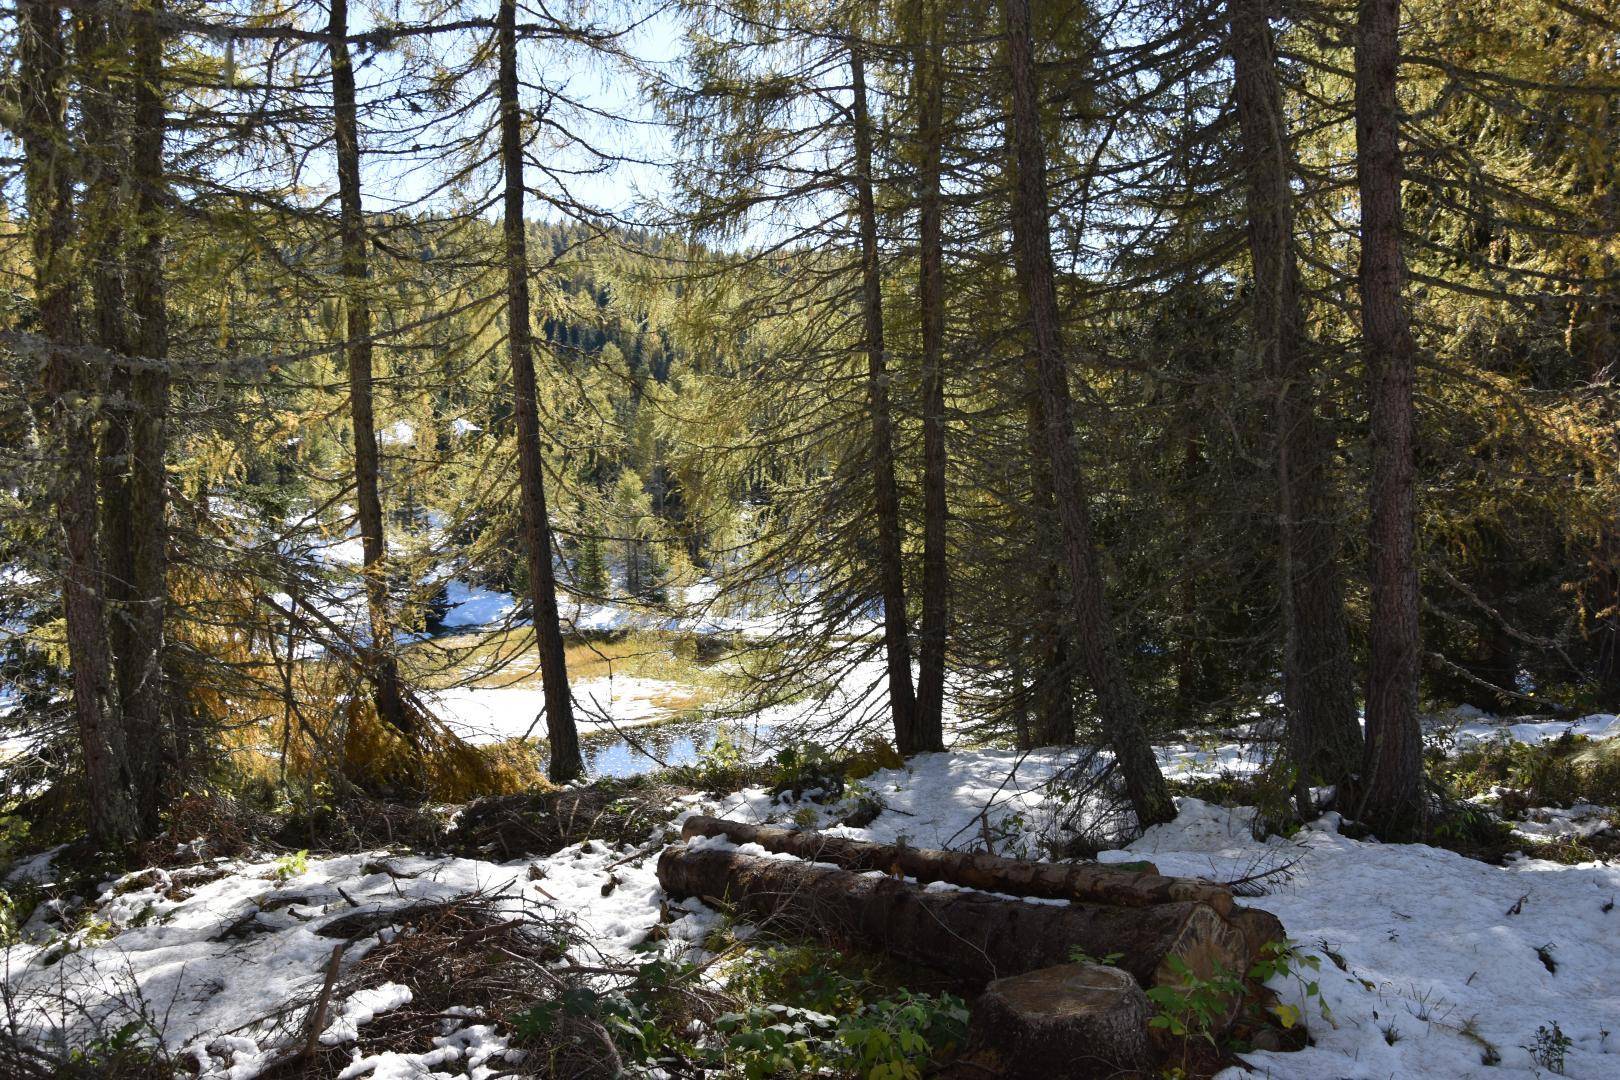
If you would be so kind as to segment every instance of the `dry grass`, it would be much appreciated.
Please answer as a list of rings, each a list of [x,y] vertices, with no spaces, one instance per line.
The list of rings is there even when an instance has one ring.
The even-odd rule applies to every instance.
[[[614,1036],[590,1010],[555,1009],[552,1022],[537,1026],[528,1016],[536,1006],[586,995],[589,1000],[636,984],[639,969],[617,965],[595,954],[584,936],[567,916],[519,897],[474,893],[446,901],[409,905],[387,918],[395,932],[378,942],[336,980],[329,999],[339,1002],[361,989],[392,982],[411,988],[411,1002],[360,1027],[358,1042],[332,1047],[311,1044],[310,1034],[328,1020],[321,1015],[317,990],[284,1007],[273,1020],[287,1049],[281,1061],[262,1074],[268,1080],[326,1080],[351,1066],[355,1053],[431,1051],[450,1029],[486,1023],[511,1036],[524,1055],[522,1061],[489,1061],[497,1075],[605,1079],[626,1074]],[[683,1028],[694,1016],[710,1020],[717,1012],[715,996],[692,987],[674,986],[664,996],[670,1025]]]
[[[521,856],[546,856],[587,838],[615,845],[643,844],[662,834],[673,803],[691,791],[641,777],[622,780],[603,779],[585,787],[482,798],[465,807],[448,839],[452,849],[470,856],[507,860]]]
[[[406,676],[429,690],[454,686],[495,687],[537,685],[540,681],[539,660],[532,628],[520,627],[505,631],[440,638],[411,646],[402,657]],[[570,681],[583,681],[611,676],[630,676],[674,682],[690,688],[690,697],[699,704],[727,686],[727,676],[722,664],[704,665],[684,653],[679,635],[638,632],[598,640],[569,642],[564,649]]]

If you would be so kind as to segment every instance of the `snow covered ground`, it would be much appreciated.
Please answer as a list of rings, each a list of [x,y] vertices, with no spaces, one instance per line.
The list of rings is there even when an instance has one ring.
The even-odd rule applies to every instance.
[[[543,690],[538,683],[506,687],[463,687],[436,692],[429,697],[430,706],[448,727],[470,743],[485,744],[530,736],[544,737],[544,723],[538,719],[544,707]],[[581,733],[644,725],[672,716],[672,707],[691,698],[690,688],[676,682],[620,675],[580,681],[571,685],[576,711],[576,721]]]
[[[1541,718],[1501,718],[1466,707],[1455,710],[1456,724],[1452,737],[1458,747],[1472,743],[1487,742],[1503,738],[1536,746],[1556,739],[1567,734],[1595,739],[1606,739],[1620,736],[1620,718],[1613,714],[1593,714],[1574,720],[1548,720]]]
[[[1620,981],[1620,955],[1612,946],[1620,921],[1620,867],[1597,864],[1571,866],[1522,858],[1500,868],[1423,845],[1388,845],[1339,836],[1331,814],[1289,840],[1253,841],[1247,813],[1183,799],[1180,816],[1108,858],[1151,858],[1165,873],[1234,878],[1257,866],[1293,864],[1285,881],[1251,903],[1277,914],[1293,939],[1324,958],[1316,978],[1332,1019],[1325,1019],[1306,1001],[1299,983],[1280,979],[1274,988],[1308,1017],[1313,1045],[1298,1053],[1244,1055],[1261,1075],[1282,1078],[1388,1078],[1540,1076],[1550,1071],[1531,1056],[1539,1027],[1557,1028],[1569,1038],[1565,1074],[1595,1080],[1620,1075]]]
[[[1569,866],[1523,859],[1498,868],[1422,845],[1385,845],[1345,838],[1331,814],[1289,840],[1252,838],[1252,813],[1185,799],[1178,818],[1104,860],[1152,859],[1165,872],[1227,880],[1272,867],[1288,868],[1254,904],[1275,912],[1301,947],[1323,957],[1317,979],[1332,1019],[1324,1018],[1296,982],[1278,979],[1274,989],[1307,1016],[1313,1044],[1302,1052],[1246,1054],[1261,1076],[1308,1078],[1528,1077],[1546,1073],[1531,1057],[1538,1027],[1557,1025],[1568,1038],[1566,1075],[1594,1080],[1620,1074],[1620,956],[1612,946],[1620,923],[1620,867]],[[590,840],[543,859],[505,863],[373,853],[297,861],[223,861],[188,885],[185,871],[140,873],[109,884],[94,903],[95,920],[65,939],[40,912],[4,956],[15,1019],[41,1029],[83,1023],[77,1009],[108,1020],[139,1003],[164,1020],[164,1037],[214,1080],[251,1080],[272,1048],[259,1026],[291,997],[317,989],[334,940],[319,931],[336,918],[479,890],[504,897],[513,911],[554,909],[573,915],[601,954],[625,957],[659,925],[661,900],[652,857],[624,862],[625,853]],[[862,783],[891,808],[851,836],[960,847],[976,844],[988,822],[1006,851],[1033,845],[1049,808],[1044,784],[1070,759],[1064,754],[975,751],[918,756],[906,769],[879,771]],[[441,1070],[478,1080],[510,1068],[503,1038],[475,1020],[449,1021],[434,1058]],[[815,806],[786,804],[755,788],[710,803],[691,797],[669,808],[672,824],[697,809],[753,820],[782,819]],[[372,1017],[409,999],[408,988],[383,985],[337,1005],[322,1041],[343,1045]],[[428,1062],[420,1055],[360,1053],[345,1076],[419,1076]],[[700,943],[718,917],[697,902],[673,909],[668,949]],[[353,945],[345,965],[361,957],[374,938]]]

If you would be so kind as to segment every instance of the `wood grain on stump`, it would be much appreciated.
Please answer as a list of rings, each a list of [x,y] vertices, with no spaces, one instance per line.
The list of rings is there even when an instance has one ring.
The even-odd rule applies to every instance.
[[[1139,984],[1122,970],[1101,965],[1078,963],[1051,967],[993,981],[974,1005],[970,1044],[978,1050],[992,1052],[1001,1075],[1009,1080],[1102,1077],[1146,1067],[1151,1055],[1146,1029],[1151,1007]]]

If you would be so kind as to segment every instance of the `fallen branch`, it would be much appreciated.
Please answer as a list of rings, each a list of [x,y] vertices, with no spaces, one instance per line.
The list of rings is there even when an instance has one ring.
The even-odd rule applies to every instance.
[[[302,1056],[311,1056],[318,1050],[320,1036],[325,1028],[325,1020],[340,967],[342,957],[347,947],[347,942],[334,946],[327,965],[323,984],[315,1005],[310,1015]]]

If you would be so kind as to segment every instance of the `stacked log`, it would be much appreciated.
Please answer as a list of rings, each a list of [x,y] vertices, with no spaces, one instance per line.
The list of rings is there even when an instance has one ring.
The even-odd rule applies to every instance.
[[[846,870],[897,873],[924,884],[939,881],[987,891],[1133,907],[1185,901],[1206,903],[1224,917],[1231,912],[1235,901],[1229,889],[1211,883],[1163,876],[1154,871],[1125,870],[1100,864],[1058,864],[1006,858],[982,852],[947,851],[861,841],[813,830],[796,830],[695,815],[683,825],[683,839],[704,836],[722,837],[736,844],[758,844],[766,850],[833,864]]]
[[[948,973],[981,994],[974,1027],[981,1040],[995,1032],[1006,1076],[1037,1075],[1039,1062],[1054,1060],[1037,1047],[1090,1046],[1091,1056],[1130,1069],[1146,1061],[1146,988],[1246,970],[1266,941],[1282,938],[1282,926],[1270,914],[1236,905],[1230,890],[1214,883],[1170,877],[1150,869],[1041,863],[970,852],[939,851],[697,816],[682,828],[686,843],[669,846],[659,858],[658,880],[673,897],[696,897],[775,929],[885,953]],[[1079,958],[1110,958],[1114,967],[1075,962]],[[746,853],[731,845],[758,845],[764,853]],[[1091,1075],[1083,1069],[1044,1075]]]
[[[1077,951],[1098,957],[1121,953],[1118,964],[1146,987],[1173,979],[1172,957],[1205,976],[1221,967],[1234,971],[1247,960],[1244,937],[1206,904],[1182,901],[1132,908],[1105,904],[1023,902],[964,888],[934,889],[875,872],[858,873],[822,864],[745,854],[729,848],[673,845],[662,853],[658,866],[659,883],[673,896],[716,900],[758,922],[844,944],[880,949],[906,960],[945,971],[973,984],[1071,961]]]

